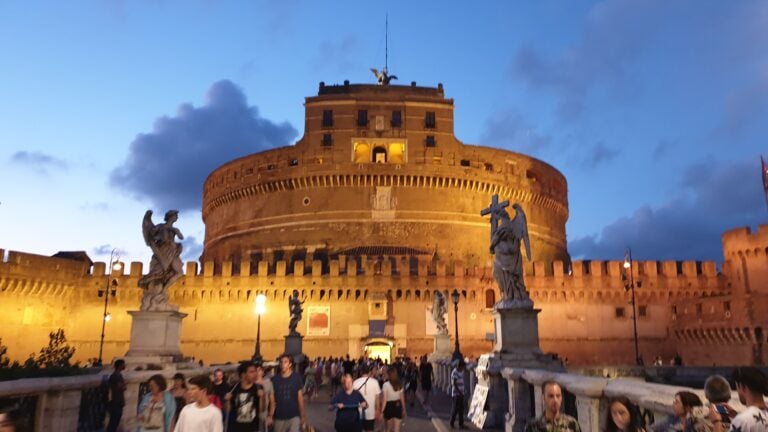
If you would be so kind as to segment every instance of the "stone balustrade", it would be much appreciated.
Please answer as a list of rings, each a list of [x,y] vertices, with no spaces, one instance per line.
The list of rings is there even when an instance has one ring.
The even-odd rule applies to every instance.
[[[705,402],[704,390],[685,387],[645,382],[642,378],[606,378],[523,368],[504,368],[500,373],[506,381],[509,407],[505,417],[504,429],[508,432],[522,432],[530,419],[543,414],[542,391],[541,385],[550,379],[560,384],[564,392],[564,409],[566,413],[577,418],[583,432],[598,432],[604,430],[608,400],[614,397],[624,396],[637,405],[647,420],[663,421],[672,414],[672,402],[676,393],[683,390],[694,392]],[[435,362],[435,386],[446,393],[450,393],[450,379],[451,363],[448,359]],[[465,387],[468,395],[473,395],[477,381],[475,365],[469,363],[465,377]],[[741,407],[737,394],[733,391],[731,405],[735,407]],[[575,406],[565,406],[569,397],[575,400]]]
[[[110,370],[95,374],[67,377],[45,378],[34,378],[0,382],[0,399],[10,399],[31,398],[35,400],[32,416],[35,431],[77,431],[82,414],[81,403],[84,399],[84,393],[98,389],[111,372]],[[235,373],[237,365],[183,369],[172,369],[137,371],[125,371],[123,374],[127,387],[125,394],[126,404],[124,410],[123,419],[134,417],[138,409],[141,385],[147,382],[152,375],[162,374],[170,384],[175,373],[180,372],[189,377],[202,374],[211,374],[218,367],[228,373]]]

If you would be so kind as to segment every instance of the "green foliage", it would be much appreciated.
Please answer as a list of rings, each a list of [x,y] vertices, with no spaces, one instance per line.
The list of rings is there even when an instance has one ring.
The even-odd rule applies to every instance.
[[[81,369],[78,364],[72,364],[71,360],[76,350],[66,344],[66,338],[63,330],[59,329],[50,333],[48,346],[42,348],[37,357],[33,352],[22,364],[17,361],[11,362],[7,355],[7,347],[2,344],[2,339],[0,339],[0,381],[5,381],[26,378],[49,377],[79,375],[92,372],[86,369]]]
[[[75,349],[66,345],[66,338],[63,329],[58,330],[49,334],[49,342],[48,346],[41,349],[39,355],[35,361],[38,367],[51,368],[66,368],[71,367],[70,361],[74,353]]]
[[[0,369],[4,368],[8,368],[10,364],[10,360],[7,355],[7,346],[3,345],[2,342],[2,338],[0,338]]]

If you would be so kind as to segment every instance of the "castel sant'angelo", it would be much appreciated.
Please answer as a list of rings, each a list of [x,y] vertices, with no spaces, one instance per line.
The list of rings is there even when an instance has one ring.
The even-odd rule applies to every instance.
[[[494,329],[492,307],[500,297],[491,273],[488,218],[480,215],[494,196],[521,204],[527,215],[533,261],[526,263],[526,285],[539,313],[541,348],[577,364],[626,364],[634,362],[631,293],[625,289],[622,261],[570,261],[565,229],[569,214],[566,178],[555,168],[530,156],[496,148],[465,144],[454,136],[454,100],[445,97],[444,86],[352,84],[319,85],[318,94],[305,99],[304,135],[296,144],[242,157],[216,168],[205,181],[202,213],[206,229],[202,261],[186,263],[186,274],[169,289],[169,300],[189,315],[183,320],[181,348],[185,355],[212,363],[250,358],[256,337],[255,295],[262,292],[268,297],[261,325],[261,352],[269,359],[282,352],[289,319],[288,298],[295,289],[304,301],[304,316],[297,329],[304,335],[304,351],[308,356],[419,355],[432,352],[435,330],[430,313],[435,291],[460,293],[458,320],[462,353],[475,356],[491,350]],[[684,261],[637,261],[632,264],[640,353],[648,364],[657,355],[667,360],[679,352],[687,364],[766,364],[765,332],[768,316],[768,225],[754,232],[742,227],[723,234],[724,263]],[[105,361],[127,352],[131,323],[127,310],[137,310],[143,291],[136,285],[145,268],[137,261],[107,276],[105,263],[91,263],[84,253],[64,253],[50,257],[0,249],[0,334],[11,358],[22,360],[47,342],[48,332],[62,327],[80,360],[98,355],[103,299],[96,294],[115,278],[118,288],[112,301],[104,348]],[[454,309],[449,297],[447,321],[453,337]]]

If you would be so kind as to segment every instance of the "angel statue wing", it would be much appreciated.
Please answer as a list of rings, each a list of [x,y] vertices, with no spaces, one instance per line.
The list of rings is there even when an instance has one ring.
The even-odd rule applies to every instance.
[[[515,203],[512,207],[516,210],[516,214],[513,220],[511,222],[510,221],[514,237],[523,241],[525,246],[526,254],[530,262],[531,258],[530,243],[527,225],[527,220],[524,211],[519,203]]]
[[[144,216],[142,223],[142,232],[145,244],[154,250],[154,243],[153,236],[154,224],[152,221],[152,210],[147,210]]]

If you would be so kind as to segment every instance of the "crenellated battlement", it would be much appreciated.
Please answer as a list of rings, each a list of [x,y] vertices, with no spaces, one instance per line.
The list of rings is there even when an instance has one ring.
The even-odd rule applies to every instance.
[[[751,227],[742,227],[726,231],[722,236],[723,249],[726,260],[740,255],[749,256],[765,256],[768,252],[768,225],[759,225],[757,232],[752,232]]]
[[[181,302],[222,300],[236,302],[252,301],[255,292],[264,292],[276,299],[289,295],[293,289],[298,289],[304,297],[319,300],[368,300],[370,292],[387,292],[393,300],[431,300],[431,290],[452,290],[456,286],[466,287],[464,295],[471,299],[482,298],[490,289],[497,296],[491,265],[467,267],[463,261],[435,259],[429,255],[407,256],[348,256],[343,255],[324,260],[310,259],[204,262],[200,267],[197,262],[186,262],[186,275],[170,289],[170,297]],[[621,275],[623,261],[592,261],[566,263],[561,261],[528,263],[525,268],[527,285],[533,301],[550,302],[572,302],[620,301],[627,295]],[[0,264],[0,293],[20,295],[49,295],[56,296],[103,289],[107,274],[107,263],[95,262],[90,270],[85,263],[18,252],[10,252],[8,261]],[[643,301],[655,303],[677,298],[693,298],[726,293],[724,276],[717,274],[715,262],[683,261],[635,261],[634,272],[638,297]],[[145,271],[143,262],[132,262],[118,271],[113,271],[109,277],[119,280],[120,297],[140,300],[141,291],[136,284]]]

